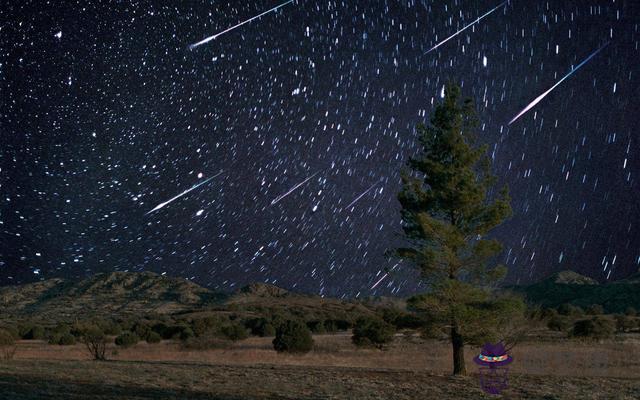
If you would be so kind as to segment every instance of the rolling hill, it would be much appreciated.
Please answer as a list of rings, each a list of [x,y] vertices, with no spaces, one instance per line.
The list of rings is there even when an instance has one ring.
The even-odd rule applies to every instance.
[[[352,320],[363,314],[369,314],[373,311],[360,303],[291,292],[272,285],[257,283],[246,286],[231,294],[213,291],[182,278],[167,277],[150,272],[113,272],[105,274],[97,274],[84,280],[76,282],[57,278],[19,286],[0,287],[0,319],[30,319],[50,322],[65,321],[96,316],[128,316],[173,315],[181,318],[233,313],[242,316],[254,316],[277,313],[310,317],[316,315],[320,318],[342,318]]]
[[[522,293],[530,303],[538,304],[544,307],[556,307],[564,303],[569,303],[576,306],[585,307],[596,304],[602,305],[606,313],[622,313],[630,306],[640,311],[640,279],[632,277],[623,280],[601,284],[590,278],[571,271],[560,271],[539,282],[525,286],[514,286],[509,289]]]

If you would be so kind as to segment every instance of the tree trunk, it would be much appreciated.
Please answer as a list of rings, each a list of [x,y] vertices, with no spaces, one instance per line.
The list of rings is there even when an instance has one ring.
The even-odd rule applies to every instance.
[[[462,336],[458,331],[456,324],[454,324],[451,330],[451,338],[453,353],[453,375],[466,375],[466,371],[464,355],[464,342]]]

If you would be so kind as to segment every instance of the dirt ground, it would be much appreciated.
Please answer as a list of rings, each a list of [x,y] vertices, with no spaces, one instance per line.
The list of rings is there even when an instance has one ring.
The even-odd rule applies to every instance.
[[[640,399],[640,345],[634,342],[590,344],[562,341],[554,343],[528,343],[517,346],[512,353],[514,361],[510,370],[509,388],[500,396],[489,396],[480,391],[475,365],[470,360],[478,349],[466,348],[467,366],[470,377],[452,377],[449,347],[444,343],[401,337],[386,351],[357,349],[349,343],[349,335],[322,335],[315,337],[316,347],[311,353],[299,356],[277,354],[271,349],[270,338],[251,338],[224,349],[197,351],[183,350],[178,343],[168,342],[152,345],[141,343],[129,349],[108,348],[106,362],[90,361],[82,345],[68,346],[53,346],[37,341],[20,341],[14,361],[0,361],[0,399],[235,399],[475,399],[492,398],[515,399],[630,399]]]

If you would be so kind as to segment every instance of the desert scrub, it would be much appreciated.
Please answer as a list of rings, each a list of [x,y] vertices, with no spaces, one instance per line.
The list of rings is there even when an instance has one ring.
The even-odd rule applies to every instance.
[[[381,348],[386,344],[391,342],[394,338],[395,330],[393,326],[380,319],[374,318],[359,318],[353,330],[352,342],[358,346],[372,346]]]
[[[16,351],[15,340],[14,336],[6,329],[0,329],[0,358],[5,359],[3,360],[8,360],[12,359]]]
[[[136,334],[132,332],[125,331],[115,338],[115,344],[118,346],[124,347],[125,348],[133,346],[137,344],[140,340],[139,336]]]
[[[610,338],[614,333],[614,324],[609,319],[602,317],[593,317],[595,318],[576,321],[570,333],[571,336],[576,338],[600,340]]]
[[[152,332],[149,333],[145,339],[147,343],[157,343],[161,342],[162,338],[157,332],[152,331]]]
[[[276,335],[272,343],[273,343],[274,349],[279,352],[298,353],[305,353],[310,351],[313,347],[314,342],[309,329],[305,323],[295,320],[288,320],[276,329]]]
[[[237,323],[230,323],[230,324],[222,326],[220,330],[222,335],[226,338],[233,341],[243,340],[249,337],[246,329],[244,325]]]

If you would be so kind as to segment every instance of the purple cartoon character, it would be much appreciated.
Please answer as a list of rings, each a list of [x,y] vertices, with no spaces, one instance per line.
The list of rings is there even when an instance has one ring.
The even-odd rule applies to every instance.
[[[513,361],[513,358],[507,354],[503,343],[500,342],[495,344],[485,343],[480,354],[472,360],[479,365],[480,383],[481,387],[486,393],[493,394],[500,394],[502,390],[506,388],[508,383],[508,369],[507,365]]]

